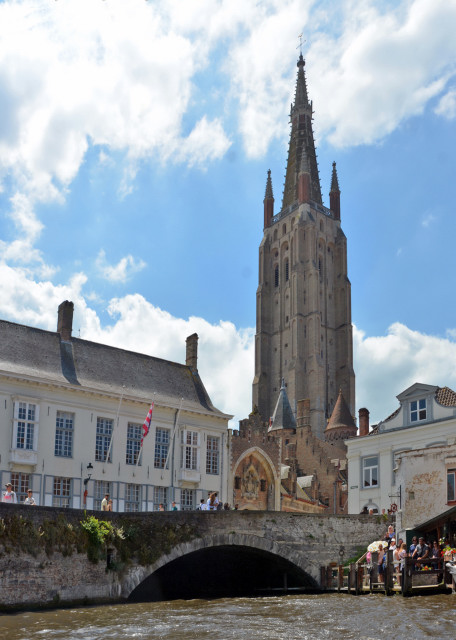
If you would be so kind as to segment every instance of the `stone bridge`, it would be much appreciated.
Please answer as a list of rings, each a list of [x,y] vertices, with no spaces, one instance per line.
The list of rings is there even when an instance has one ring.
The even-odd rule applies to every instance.
[[[0,607],[5,609],[80,603],[163,600],[179,598],[242,596],[289,592],[318,591],[320,587],[320,567],[333,562],[339,564],[354,556],[370,542],[384,536],[388,523],[377,516],[346,516],[244,511],[143,513],[137,514],[87,512],[101,520],[109,519],[118,526],[135,528],[143,552],[151,551],[154,558],[150,564],[133,550],[128,563],[116,563],[116,549],[107,549],[107,561],[90,563],[85,552],[71,553],[54,552],[50,555],[32,548],[27,552],[11,551],[4,539],[12,516],[20,516],[36,528],[57,520],[76,527],[86,514],[82,511],[0,504],[0,517],[7,527],[0,530]],[[166,533],[167,539],[165,547],[160,541]],[[115,569],[107,572],[107,563]]]

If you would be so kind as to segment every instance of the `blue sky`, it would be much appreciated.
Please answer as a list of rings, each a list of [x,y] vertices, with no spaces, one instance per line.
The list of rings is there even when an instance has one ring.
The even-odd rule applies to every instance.
[[[74,335],[182,362],[185,358],[185,338],[196,330],[199,335],[199,371],[216,406],[240,419],[250,412],[258,248],[262,235],[263,201],[267,170],[271,168],[276,212],[280,209],[289,135],[288,112],[294,93],[299,34],[303,33],[308,90],[314,106],[314,126],[324,202],[327,206],[331,165],[336,160],[341,191],[342,225],[348,240],[349,274],[352,290],[357,407],[368,406],[373,422],[385,417],[397,406],[395,396],[415,381],[456,388],[455,241],[456,233],[454,144],[456,116],[456,0],[407,0],[392,2],[361,0],[269,0],[259,3],[247,0],[156,0],[5,0],[0,7],[0,317],[55,331],[57,306],[64,298],[75,301]]]

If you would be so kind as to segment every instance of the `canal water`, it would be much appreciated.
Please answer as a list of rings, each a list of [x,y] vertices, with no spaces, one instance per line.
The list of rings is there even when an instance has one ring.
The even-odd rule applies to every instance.
[[[200,600],[159,602],[20,613],[0,616],[0,640],[147,640],[152,639],[181,640],[323,640],[384,640],[388,638],[402,638],[409,640],[456,638],[456,596],[446,595],[405,598],[398,596],[367,595],[358,597],[339,594],[325,594],[262,598],[230,598],[208,601]]]

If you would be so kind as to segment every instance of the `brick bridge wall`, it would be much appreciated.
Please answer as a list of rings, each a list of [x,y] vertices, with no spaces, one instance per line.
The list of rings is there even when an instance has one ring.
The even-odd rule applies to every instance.
[[[150,525],[168,527],[187,525],[196,533],[188,541],[177,545],[168,553],[160,556],[154,564],[145,567],[133,562],[121,573],[106,570],[106,563],[91,564],[85,554],[75,553],[66,557],[56,551],[49,557],[41,552],[36,557],[27,553],[4,553],[0,534],[0,609],[68,604],[123,601],[145,579],[155,571],[169,562],[197,550],[224,545],[234,545],[261,549],[289,561],[307,573],[319,586],[321,566],[352,557],[370,542],[383,537],[388,523],[375,516],[348,515],[338,516],[276,512],[243,511],[195,512],[178,512],[127,514],[88,512],[101,519],[109,519],[116,522],[128,520],[144,530],[145,540]],[[84,511],[0,504],[0,519],[13,513],[32,520],[35,525],[56,519],[61,513],[69,523],[78,524],[84,517]],[[150,545],[154,545],[154,540],[150,538]]]

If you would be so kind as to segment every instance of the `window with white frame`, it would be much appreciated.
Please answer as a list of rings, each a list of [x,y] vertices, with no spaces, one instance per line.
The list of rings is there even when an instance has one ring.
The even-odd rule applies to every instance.
[[[94,510],[101,510],[101,502],[107,493],[112,498],[112,483],[108,481],[99,480],[95,480],[94,485]]]
[[[196,496],[196,491],[193,489],[181,489],[181,501],[180,505],[182,510],[192,510],[195,508]]]
[[[58,507],[70,508],[71,488],[71,478],[59,477],[54,477],[53,482],[53,489],[52,506]]]
[[[456,469],[451,469],[447,471],[447,501],[452,502],[456,501]]]
[[[68,457],[72,457],[73,439],[74,413],[70,413],[57,410],[56,419],[55,447],[54,454],[55,456]]]
[[[169,439],[170,433],[168,429],[163,429],[157,427],[155,437],[154,465],[155,468],[165,468],[169,447]]]
[[[30,475],[26,473],[16,472],[11,472],[11,482],[13,490],[16,494],[17,499],[18,503],[23,503],[27,495],[27,491],[30,487]]]
[[[212,436],[208,436],[207,439],[206,464],[206,473],[215,475],[219,474],[219,460],[220,438]]]
[[[103,462],[112,462],[112,447],[110,448],[113,426],[113,420],[101,417],[97,417],[96,436],[95,460]],[[109,457],[107,460],[108,454],[109,450]]]
[[[363,488],[370,488],[378,486],[379,482],[379,478],[378,455],[363,458]]]
[[[126,457],[126,464],[135,465],[137,464],[139,454],[141,446],[142,429],[142,425],[136,424],[128,423],[127,432]],[[141,466],[141,461],[139,461],[138,465]]]
[[[198,453],[199,443],[198,432],[189,430],[183,430],[181,433],[181,443],[182,447],[181,454],[181,468],[188,470],[198,470]]]
[[[411,422],[415,422],[419,421],[426,420],[427,416],[427,410],[426,399],[420,399],[415,401],[411,401],[410,406],[410,416]]]
[[[141,488],[139,484],[126,484],[125,489],[125,512],[140,512],[140,490]]]
[[[167,487],[159,486],[154,486],[154,506],[155,510],[158,510],[160,504],[163,504],[164,508],[167,509],[168,492]]]
[[[39,407],[37,404],[24,401],[19,401],[14,404],[13,448],[19,449],[34,450],[36,447],[35,442],[37,438],[39,415]]]

